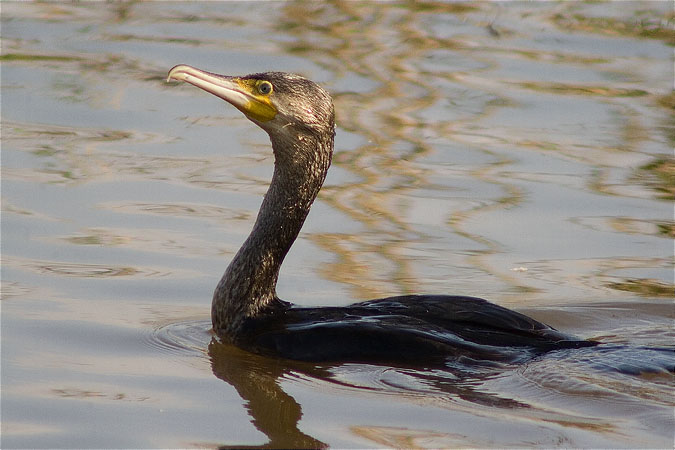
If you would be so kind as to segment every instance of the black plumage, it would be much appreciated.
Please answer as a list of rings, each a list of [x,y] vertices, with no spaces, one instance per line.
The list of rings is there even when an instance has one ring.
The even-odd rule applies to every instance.
[[[332,158],[334,133],[334,109],[330,95],[318,85],[300,76],[278,72],[261,73],[239,77],[222,76],[180,64],[169,71],[169,78],[186,81],[231,103],[269,134],[275,158],[274,174],[251,233],[231,262],[215,291],[212,304],[212,319],[214,330],[218,336],[252,351],[292,359],[312,361],[371,361],[433,363],[455,358],[507,361],[515,361],[530,355],[555,349],[590,346],[596,343],[569,336],[524,315],[474,297],[434,295],[415,295],[394,297],[358,303],[344,307],[302,308],[280,300],[276,294],[276,284],[282,262],[298,234],[325,179]]]

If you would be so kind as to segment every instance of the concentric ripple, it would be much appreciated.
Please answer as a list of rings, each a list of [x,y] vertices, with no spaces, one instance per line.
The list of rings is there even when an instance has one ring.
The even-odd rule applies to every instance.
[[[181,321],[168,323],[154,328],[147,336],[147,344],[152,347],[157,349],[163,353],[182,359],[186,357],[206,357],[208,345],[212,338],[211,327],[210,320],[185,320]]]

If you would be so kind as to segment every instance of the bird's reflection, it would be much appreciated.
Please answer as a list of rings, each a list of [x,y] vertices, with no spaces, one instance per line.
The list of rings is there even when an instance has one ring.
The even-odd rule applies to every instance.
[[[246,404],[249,413],[256,428],[267,436],[269,440],[266,444],[250,446],[249,448],[327,448],[326,444],[298,430],[298,423],[302,415],[301,407],[296,400],[281,388],[279,380],[293,369],[281,361],[249,353],[230,345],[213,340],[209,345],[208,350],[214,374],[234,387]],[[240,445],[221,446],[221,448],[248,448]]]
[[[255,427],[267,436],[268,442],[261,445],[253,445],[248,448],[328,448],[327,444],[299,430],[298,423],[302,415],[301,405],[281,388],[280,381],[292,374],[302,374],[317,380],[327,381],[343,387],[373,391],[385,391],[414,399],[436,397],[439,404],[447,406],[459,401],[465,401],[475,405],[505,408],[528,408],[526,404],[490,393],[480,391],[481,381],[501,372],[505,367],[464,365],[444,366],[442,370],[435,368],[382,368],[378,375],[394,372],[398,375],[394,380],[381,379],[373,386],[356,385],[335,376],[337,371],[343,374],[349,367],[342,365],[321,365],[270,358],[244,351],[234,346],[213,339],[208,347],[213,373],[219,378],[233,386],[246,403],[246,407]],[[247,448],[246,446],[231,444],[220,448]]]

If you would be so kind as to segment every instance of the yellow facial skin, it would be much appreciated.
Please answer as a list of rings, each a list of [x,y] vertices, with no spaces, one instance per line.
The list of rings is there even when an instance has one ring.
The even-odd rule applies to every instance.
[[[272,84],[265,80],[245,79],[235,78],[235,80],[240,87],[241,91],[246,92],[250,99],[245,109],[239,109],[245,114],[251,118],[261,122],[266,122],[273,119],[276,115],[277,111],[271,101],[271,97],[273,94],[273,88]]]
[[[186,65],[178,65],[171,69],[168,75],[167,81],[172,79],[187,82],[227,101],[237,108],[249,118],[259,122],[266,122],[276,118],[277,110],[271,100],[273,93],[273,87],[268,81],[224,76],[211,73]]]

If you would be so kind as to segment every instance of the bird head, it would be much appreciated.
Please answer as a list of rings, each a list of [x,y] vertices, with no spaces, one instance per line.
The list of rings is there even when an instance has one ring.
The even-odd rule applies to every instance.
[[[230,103],[242,112],[246,117],[266,131],[273,138],[283,136],[289,138],[304,135],[314,135],[321,136],[334,133],[334,109],[330,95],[319,85],[299,75],[281,72],[270,72],[253,74],[240,77],[221,75],[204,71],[187,65],[177,65],[169,71],[167,81],[174,80],[184,81],[200,88]]]

